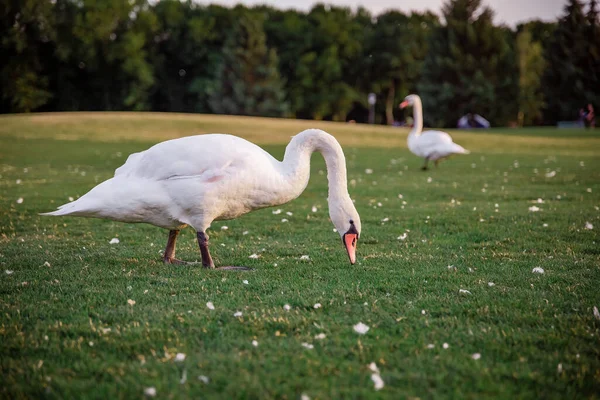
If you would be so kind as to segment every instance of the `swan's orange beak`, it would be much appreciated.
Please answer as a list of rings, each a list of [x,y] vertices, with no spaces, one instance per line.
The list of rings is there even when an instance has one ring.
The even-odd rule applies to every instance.
[[[343,236],[343,241],[347,251],[351,264],[355,264],[356,260],[356,247],[358,238],[358,234],[357,233],[353,233],[349,231]]]
[[[400,103],[399,108],[403,109],[404,108],[408,107],[409,105],[408,101],[404,101]]]

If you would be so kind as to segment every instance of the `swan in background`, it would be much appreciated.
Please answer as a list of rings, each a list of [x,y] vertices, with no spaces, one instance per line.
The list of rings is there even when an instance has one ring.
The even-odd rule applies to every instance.
[[[329,190],[328,201],[330,218],[341,237],[351,263],[356,262],[356,247],[361,229],[361,221],[347,190],[346,162],[342,148],[334,137],[322,130],[308,129],[294,136],[286,148],[283,162],[278,161],[260,147],[242,138],[224,134],[207,134],[180,138],[159,143],[142,152],[131,154],[124,165],[118,168],[113,177],[101,183],[77,200],[58,207],[57,211],[40,215],[93,217],[133,223],[147,223],[170,230],[163,259],[164,263],[185,263],[175,258],[175,245],[178,232],[187,225],[196,230],[203,268],[216,268],[209,252],[207,230],[213,221],[233,219],[254,210],[286,203],[296,198],[305,190],[309,180],[311,155],[315,150],[322,154],[326,163]],[[221,269],[248,269],[229,266]]]
[[[422,104],[420,97],[414,93],[406,97],[399,107],[403,109],[409,106],[413,106],[413,111],[414,125],[408,136],[408,148],[414,154],[425,159],[425,163],[421,169],[428,170],[428,161],[434,161],[436,168],[441,160],[455,154],[469,154],[470,152],[454,142],[448,133],[440,131],[428,131],[422,132],[423,127]]]

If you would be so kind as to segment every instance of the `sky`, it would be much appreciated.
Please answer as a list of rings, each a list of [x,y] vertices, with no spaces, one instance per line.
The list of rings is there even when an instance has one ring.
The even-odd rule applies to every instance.
[[[314,4],[318,2],[340,6],[348,6],[354,9],[361,6],[369,10],[372,14],[377,15],[388,9],[395,9],[405,12],[430,10],[439,15],[444,0],[317,0],[195,0],[199,3],[204,4],[212,3],[230,6],[240,3],[250,6],[260,4],[265,4],[282,9],[287,9],[291,8],[304,11],[309,10]],[[524,22],[532,19],[553,20],[562,15],[566,0],[483,0],[484,4],[495,11],[495,23],[508,25],[514,27],[520,22]]]

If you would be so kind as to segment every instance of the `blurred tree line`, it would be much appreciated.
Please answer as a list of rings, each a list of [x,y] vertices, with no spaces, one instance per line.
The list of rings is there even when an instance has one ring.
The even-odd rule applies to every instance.
[[[590,102],[600,108],[600,30],[596,0],[567,0],[562,18],[555,22],[530,21],[514,29],[493,25],[493,12],[478,0],[447,0],[441,14],[389,11],[375,17],[363,8],[351,9],[318,4],[308,12],[275,9],[266,6],[229,8],[172,0],[153,2],[146,0],[4,0],[0,2],[0,112],[111,110],[142,110],[252,115],[366,122],[368,113],[367,94],[377,94],[377,122],[390,124],[405,117],[396,105],[409,92],[419,93],[423,99],[427,124],[452,127],[464,113],[481,113],[495,125],[517,123],[527,125],[577,119],[579,110]]]

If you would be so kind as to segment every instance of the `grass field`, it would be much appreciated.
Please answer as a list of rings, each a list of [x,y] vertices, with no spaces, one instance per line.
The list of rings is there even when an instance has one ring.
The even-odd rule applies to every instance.
[[[535,129],[451,132],[456,142],[471,150],[472,154],[451,159],[436,169],[420,171],[421,161],[406,150],[406,130],[346,124],[193,115],[97,113],[0,116],[0,398],[143,398],[146,388],[156,389],[156,398],[317,399],[485,398],[526,399],[600,398],[600,321],[594,317],[593,306],[600,307],[600,131]],[[233,133],[257,142],[280,160],[290,136],[310,126],[325,129],[341,141],[347,157],[351,193],[363,221],[357,263],[352,267],[327,214],[325,164],[320,155],[313,156],[311,181],[305,193],[275,214],[268,208],[231,221],[215,222],[209,232],[215,263],[255,267],[253,272],[211,271],[198,267],[163,265],[160,260],[168,232],[155,227],[91,219],[40,217],[38,213],[52,210],[110,177],[130,154],[165,139],[205,132]],[[178,244],[178,257],[192,261],[200,258],[193,230],[186,229]],[[369,364],[375,362],[385,386],[375,391]],[[369,329],[361,336],[352,327],[362,321]],[[531,272],[539,266],[544,274]]]

